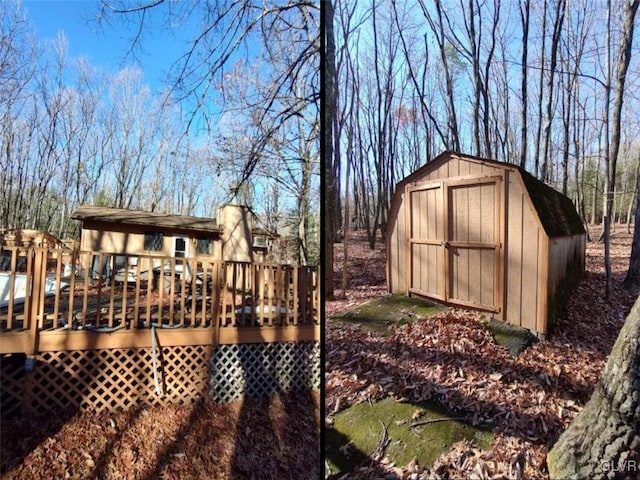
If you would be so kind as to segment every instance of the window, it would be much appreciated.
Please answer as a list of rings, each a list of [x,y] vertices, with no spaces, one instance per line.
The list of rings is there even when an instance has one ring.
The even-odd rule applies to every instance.
[[[254,236],[253,241],[253,246],[256,247],[266,247],[267,245],[267,241],[266,237],[262,236]]]
[[[146,232],[144,235],[144,249],[148,251],[162,251],[163,243],[163,234],[159,232]]]
[[[188,239],[181,237],[177,237],[175,238],[174,249],[174,256],[177,257],[182,258],[187,257],[187,241]]]
[[[198,238],[196,242],[196,250],[198,255],[213,255],[213,238]]]
[[[113,269],[114,271],[118,271],[124,268],[125,266],[126,260],[126,256],[116,255],[115,257],[114,255],[113,265]]]

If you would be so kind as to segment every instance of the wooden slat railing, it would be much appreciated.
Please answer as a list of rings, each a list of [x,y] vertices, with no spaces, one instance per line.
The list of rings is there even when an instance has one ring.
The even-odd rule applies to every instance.
[[[72,338],[74,345],[81,344],[76,334],[84,331],[93,341],[87,343],[87,349],[113,341],[119,345],[144,343],[150,329],[156,329],[166,340],[172,331],[179,344],[206,339],[208,343],[243,343],[242,337],[251,342],[296,339],[297,331],[312,331],[312,338],[319,337],[319,277],[317,267],[213,261],[205,259],[181,258],[145,254],[129,255],[91,251],[71,251],[43,248],[3,247],[2,254],[0,293],[6,298],[6,305],[0,307],[0,353],[15,351],[33,353],[55,339],[56,344],[62,344]],[[21,281],[25,285],[22,303],[14,291]],[[137,340],[129,342],[122,336],[128,333]],[[97,339],[96,334],[112,335],[107,339]],[[195,336],[194,331],[205,332]]]

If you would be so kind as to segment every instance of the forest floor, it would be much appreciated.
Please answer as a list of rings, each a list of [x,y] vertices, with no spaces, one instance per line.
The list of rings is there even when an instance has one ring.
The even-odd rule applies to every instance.
[[[45,480],[54,479],[144,479],[279,479],[288,478],[315,479],[320,478],[319,395],[311,392],[295,392],[283,396],[221,404],[206,400],[187,406],[154,407],[102,414],[79,412],[68,416],[60,415],[3,421],[0,430],[0,478],[5,479]]]
[[[405,402],[435,401],[466,418],[469,424],[487,426],[493,431],[494,439],[485,449],[466,441],[456,444],[432,465],[396,465],[378,451],[345,478],[429,479],[434,478],[514,478],[547,479],[546,455],[561,433],[584,407],[600,378],[608,355],[623,323],[636,298],[620,286],[627,270],[632,235],[619,225],[612,238],[613,294],[610,301],[605,301],[604,247],[595,241],[588,242],[585,275],[573,293],[547,341],[536,343],[514,357],[494,340],[477,311],[450,308],[427,318],[419,318],[409,324],[392,326],[388,335],[378,336],[358,326],[328,319],[326,326],[325,381],[326,424],[332,425],[332,415],[352,405],[389,398]],[[363,233],[357,232],[348,240],[348,271],[351,285],[342,299],[326,303],[327,317],[386,294],[384,243],[370,251]],[[341,295],[343,245],[337,245],[335,256],[335,293]],[[592,239],[597,238],[598,230],[592,229]]]

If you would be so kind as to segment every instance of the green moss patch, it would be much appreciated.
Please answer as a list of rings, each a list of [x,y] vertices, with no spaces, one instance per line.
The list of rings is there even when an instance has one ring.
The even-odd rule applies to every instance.
[[[412,423],[451,418],[457,416],[449,414],[440,406],[431,402],[417,404],[409,403],[399,403],[391,399],[386,399],[370,405],[366,403],[354,405],[334,415],[334,428],[326,429],[326,442],[325,447],[328,472],[334,474],[348,472],[368,458],[376,449],[384,430],[383,424],[387,426],[387,431],[390,442],[386,450],[386,456],[398,466],[405,466],[415,457],[421,466],[429,466],[442,454],[448,451],[453,444],[464,439],[472,441],[480,448],[486,448],[494,438],[491,432],[485,429],[471,426],[456,420],[445,420],[411,427]]]
[[[496,320],[492,320],[487,323],[487,326],[497,344],[507,347],[511,355],[516,356],[528,347],[538,341],[537,337],[531,333],[528,329],[523,328],[504,322]]]
[[[351,308],[332,317],[333,320],[349,323],[359,324],[365,329],[375,334],[384,336],[389,334],[389,327],[393,325],[403,325],[416,319],[430,316],[442,311],[445,307],[423,299],[408,297],[400,295],[388,295]]]

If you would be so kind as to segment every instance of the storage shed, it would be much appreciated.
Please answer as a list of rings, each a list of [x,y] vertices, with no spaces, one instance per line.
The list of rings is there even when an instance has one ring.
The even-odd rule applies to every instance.
[[[563,306],[566,299],[584,271],[586,235],[584,227],[571,200],[515,165],[452,152],[445,152],[398,183],[392,202],[387,225],[387,278],[389,292],[431,298],[448,304],[466,306],[490,312],[496,318],[528,329],[542,337],[546,335]]]

